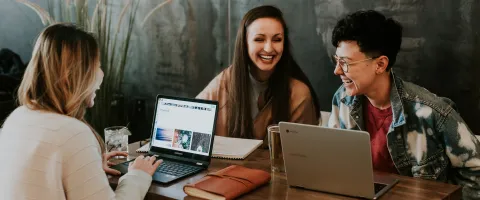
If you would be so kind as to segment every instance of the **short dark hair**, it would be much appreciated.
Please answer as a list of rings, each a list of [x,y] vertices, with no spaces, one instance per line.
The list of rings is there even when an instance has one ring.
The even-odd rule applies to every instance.
[[[338,47],[339,43],[343,41],[356,41],[360,47],[360,51],[371,57],[376,57],[384,55],[388,57],[389,61],[389,65],[387,66],[387,70],[390,70],[395,63],[397,54],[400,48],[402,40],[402,26],[396,21],[391,18],[387,18],[382,14],[373,10],[369,10],[365,11],[358,11],[350,14],[338,21],[333,31],[332,38],[332,45]]]

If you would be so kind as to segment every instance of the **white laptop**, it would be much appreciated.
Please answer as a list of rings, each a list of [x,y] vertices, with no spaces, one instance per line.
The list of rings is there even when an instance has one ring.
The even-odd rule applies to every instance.
[[[284,122],[279,122],[280,134],[285,165],[288,185],[291,186],[349,196],[360,197],[371,199],[376,199],[386,192],[398,182],[398,179],[384,180],[380,182],[374,181],[370,144],[370,137],[368,132],[350,130],[327,128],[318,126]]]

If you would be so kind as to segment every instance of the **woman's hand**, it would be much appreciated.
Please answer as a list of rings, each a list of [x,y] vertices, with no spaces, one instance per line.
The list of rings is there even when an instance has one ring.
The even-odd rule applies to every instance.
[[[108,174],[115,175],[120,175],[121,173],[120,171],[113,169],[112,169],[109,167],[115,165],[115,164],[109,161],[112,157],[117,156],[123,156],[127,157],[128,155],[128,153],[126,152],[117,151],[113,151],[111,152],[105,153],[104,158],[103,167],[104,171]]]
[[[129,167],[129,171],[135,169],[141,170],[152,176],[154,176],[153,175],[159,166],[163,161],[164,160],[156,160],[156,157],[154,156],[150,157],[150,156],[145,157],[142,155],[138,157],[137,157],[133,163]]]

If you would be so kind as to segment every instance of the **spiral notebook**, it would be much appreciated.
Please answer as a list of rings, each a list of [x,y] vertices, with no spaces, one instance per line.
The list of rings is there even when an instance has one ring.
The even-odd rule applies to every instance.
[[[245,159],[249,155],[263,143],[263,140],[234,138],[219,136],[215,136],[214,140],[214,144],[213,148],[212,157],[216,158],[233,159]],[[150,143],[148,143],[135,151],[138,153],[146,153],[149,151]]]

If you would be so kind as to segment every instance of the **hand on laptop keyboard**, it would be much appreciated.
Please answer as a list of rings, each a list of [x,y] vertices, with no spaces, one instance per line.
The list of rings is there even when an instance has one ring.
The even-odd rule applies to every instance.
[[[156,156],[147,156],[145,157],[142,155],[136,158],[132,165],[129,166],[129,171],[135,169],[141,170],[147,173],[152,176],[163,161],[164,160],[156,160]]]
[[[165,160],[156,171],[159,172],[175,176],[179,177],[197,172],[198,171],[202,170],[202,168],[196,166],[184,164],[176,162]]]

